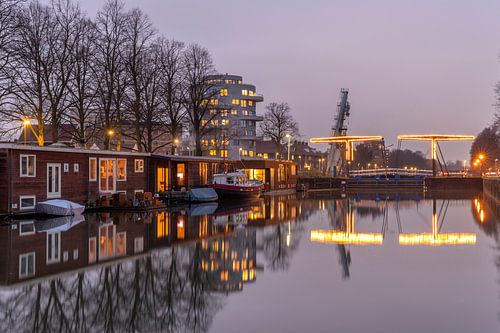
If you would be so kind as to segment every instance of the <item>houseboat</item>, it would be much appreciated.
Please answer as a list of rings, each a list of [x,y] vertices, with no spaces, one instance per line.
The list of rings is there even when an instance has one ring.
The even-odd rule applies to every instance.
[[[249,182],[247,174],[242,170],[237,170],[236,172],[232,172],[224,173],[214,174],[213,178],[213,182],[212,186],[220,197],[224,197],[251,198],[255,198],[259,196],[262,189],[262,185],[254,184],[256,183]]]

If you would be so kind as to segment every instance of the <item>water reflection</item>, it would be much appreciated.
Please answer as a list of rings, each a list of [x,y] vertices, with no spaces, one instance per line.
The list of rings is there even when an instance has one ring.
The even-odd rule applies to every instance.
[[[350,278],[353,252],[364,245],[380,249],[388,245],[470,245],[476,243],[476,233],[460,232],[460,226],[450,222],[453,232],[444,231],[449,200],[424,201],[418,197],[382,197],[374,198],[359,196],[344,198],[327,195],[313,194],[306,197],[278,196],[247,203],[221,206],[209,204],[148,213],[106,213],[86,215],[84,220],[15,221],[12,225],[0,226],[0,284],[0,331],[95,331],[114,332],[129,331],[204,332],[210,329],[216,316],[223,313],[232,294],[244,292],[249,285],[259,286],[259,276],[287,271],[295,264],[296,254],[308,247],[310,242],[300,243],[303,235],[310,232],[311,241],[333,244],[337,251],[343,279]],[[476,224],[499,243],[495,212],[484,198],[461,202],[470,205]],[[400,215],[400,210],[413,210],[420,205],[428,207],[430,202],[433,211],[421,214],[424,221],[423,232],[410,232],[415,226]],[[299,274],[303,277],[306,271],[300,270]],[[328,218],[321,223],[323,214]]]

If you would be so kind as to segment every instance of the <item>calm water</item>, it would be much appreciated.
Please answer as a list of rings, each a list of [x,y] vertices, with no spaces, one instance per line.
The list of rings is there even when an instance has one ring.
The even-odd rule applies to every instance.
[[[495,211],[482,196],[465,200],[421,199],[418,195],[360,196],[341,198],[323,192],[306,196],[287,196],[267,198],[248,204],[208,205],[151,214],[88,214],[85,219],[36,221],[19,221],[0,227],[0,331],[179,332],[500,332],[500,263],[499,230]]]

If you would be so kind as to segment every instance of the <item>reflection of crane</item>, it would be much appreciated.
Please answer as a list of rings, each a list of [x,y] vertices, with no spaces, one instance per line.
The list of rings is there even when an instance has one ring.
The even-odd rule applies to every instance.
[[[350,113],[350,105],[348,101],[348,89],[342,88],[340,92],[340,98],[337,107],[336,115],[334,119],[334,125],[332,126],[331,135],[333,137],[346,135],[347,129],[345,123]],[[336,143],[332,143],[328,154],[327,165],[327,174],[331,175],[336,176],[341,169],[343,164],[343,153],[341,145]]]

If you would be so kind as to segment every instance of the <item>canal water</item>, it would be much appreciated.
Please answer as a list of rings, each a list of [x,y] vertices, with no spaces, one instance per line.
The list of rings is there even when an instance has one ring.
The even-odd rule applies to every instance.
[[[88,213],[84,218],[12,221],[0,227],[0,332],[48,331],[123,332],[454,332],[500,332],[500,231],[495,208],[482,196],[459,199],[429,199],[417,194],[354,195],[347,197],[318,192],[305,195],[267,197],[254,202],[211,204],[147,213]]]

